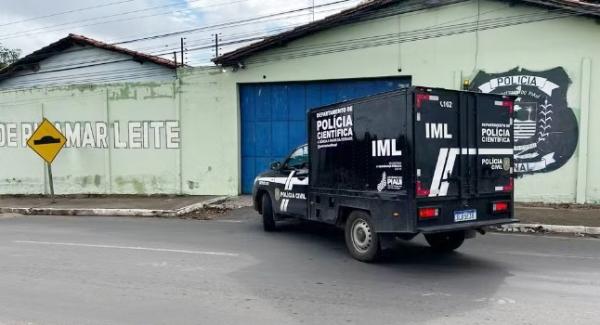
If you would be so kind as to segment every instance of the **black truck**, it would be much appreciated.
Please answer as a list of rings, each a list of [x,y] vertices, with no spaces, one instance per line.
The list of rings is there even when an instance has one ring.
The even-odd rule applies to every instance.
[[[353,257],[362,261],[372,261],[378,257],[382,249],[390,246],[396,238],[411,239],[421,232],[432,248],[439,251],[451,251],[459,247],[465,239],[474,237],[478,230],[482,234],[487,226],[516,222],[513,216],[513,107],[514,97],[425,87],[413,87],[313,109],[308,114],[309,143],[296,148],[283,162],[273,162],[270,170],[261,174],[255,179],[253,191],[254,208],[262,214],[264,230],[275,231],[277,221],[286,218],[297,218],[337,225],[345,229],[346,246]]]

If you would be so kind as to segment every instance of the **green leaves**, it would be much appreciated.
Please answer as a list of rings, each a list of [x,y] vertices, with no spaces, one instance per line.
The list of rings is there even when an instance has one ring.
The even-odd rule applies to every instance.
[[[17,49],[10,49],[5,47],[0,44],[0,69],[2,69],[16,61],[17,61],[21,53],[21,50]]]

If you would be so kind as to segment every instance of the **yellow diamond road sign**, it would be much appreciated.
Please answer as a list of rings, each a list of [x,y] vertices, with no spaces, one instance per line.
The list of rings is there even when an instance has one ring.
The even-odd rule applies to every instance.
[[[45,119],[43,121],[32,135],[27,142],[27,145],[49,164],[54,160],[58,153],[59,153],[66,143],[66,138],[51,122]]]

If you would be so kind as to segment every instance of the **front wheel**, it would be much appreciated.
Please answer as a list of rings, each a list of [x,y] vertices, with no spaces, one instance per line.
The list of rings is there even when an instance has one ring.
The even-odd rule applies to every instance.
[[[274,214],[270,197],[268,194],[263,194],[262,197],[262,213],[263,225],[263,229],[268,232],[271,232],[276,230],[276,225],[274,217]]]
[[[369,215],[362,211],[353,211],[348,218],[345,225],[345,240],[347,248],[352,256],[359,261],[368,262],[374,261],[379,257],[381,252],[378,233],[376,233]]]
[[[465,231],[456,231],[454,232],[446,232],[442,233],[426,234],[425,237],[426,240],[433,250],[440,252],[450,252],[455,250],[460,247],[463,243],[465,239]]]

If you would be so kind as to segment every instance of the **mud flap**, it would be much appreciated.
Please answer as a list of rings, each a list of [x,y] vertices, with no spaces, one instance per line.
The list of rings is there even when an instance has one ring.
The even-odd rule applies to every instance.
[[[397,234],[385,233],[380,233],[378,235],[379,237],[379,241],[381,250],[387,250],[392,248],[395,247]]]

